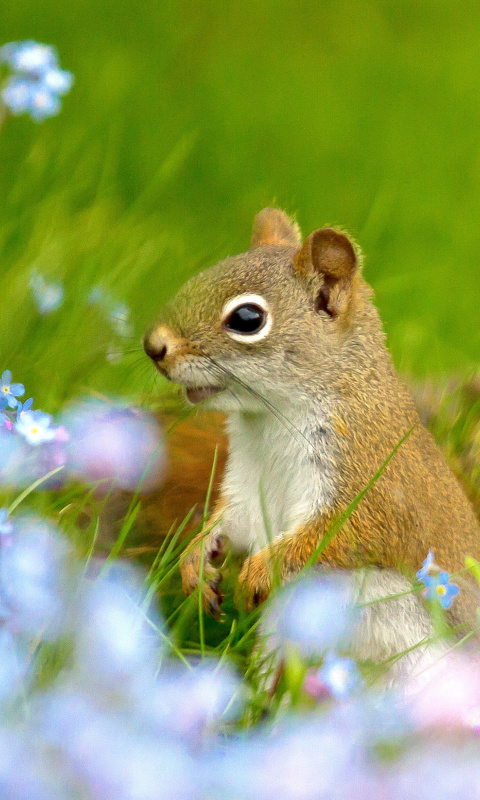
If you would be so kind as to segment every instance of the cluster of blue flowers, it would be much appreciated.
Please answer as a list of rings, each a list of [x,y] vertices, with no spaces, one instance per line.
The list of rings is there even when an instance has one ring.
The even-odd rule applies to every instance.
[[[224,657],[177,661],[163,617],[151,603],[151,595],[143,574],[124,564],[81,563],[53,525],[29,517],[11,519],[4,508],[0,512],[0,748],[0,786],[4,796],[16,800],[250,800],[415,800],[441,797],[473,800],[480,796],[480,742],[471,723],[461,725],[461,736],[450,736],[445,724],[433,727],[412,712],[410,701],[395,693],[366,688],[365,684],[344,679],[352,675],[351,660],[326,654],[333,641],[350,630],[356,612],[343,603],[345,587],[341,582],[305,578],[295,593],[295,609],[305,621],[316,612],[321,620],[333,618],[333,634],[321,622],[316,643],[314,629],[292,631],[290,611],[291,589],[278,594],[274,611],[278,645],[285,648],[294,635],[299,648],[323,661],[322,670],[332,690],[313,705],[305,690],[305,702],[248,726],[250,689]]]
[[[2,374],[0,381],[0,423],[8,430],[16,430],[29,444],[34,445],[52,441],[57,436],[57,430],[52,425],[53,419],[50,415],[38,410],[32,410],[33,398],[30,398],[23,403],[17,398],[24,396],[25,390],[24,385],[20,383],[12,383],[12,374],[10,370],[5,370]]]
[[[54,47],[32,41],[10,42],[0,48],[0,62],[9,66],[12,72],[1,92],[2,102],[13,115],[30,114],[33,120],[39,122],[58,113],[61,107],[61,97],[69,91],[73,84],[73,75],[59,66],[58,56]]]
[[[160,480],[164,464],[164,447],[157,424],[149,415],[138,409],[131,409],[119,404],[95,401],[78,402],[65,411],[58,425],[50,414],[32,408],[33,397],[22,403],[20,399],[25,393],[24,384],[12,382],[11,370],[4,370],[0,382],[0,484],[14,487],[28,484],[52,472],[86,482],[99,482],[105,484],[105,491],[113,484],[122,488],[148,490]],[[46,481],[46,487],[60,486],[61,480],[58,474],[54,482]]]
[[[434,562],[434,555],[432,550],[430,550],[421,568],[417,573],[417,579],[425,585],[424,596],[431,601],[438,601],[443,609],[449,609],[459,592],[459,587],[450,581],[449,573],[440,569]]]

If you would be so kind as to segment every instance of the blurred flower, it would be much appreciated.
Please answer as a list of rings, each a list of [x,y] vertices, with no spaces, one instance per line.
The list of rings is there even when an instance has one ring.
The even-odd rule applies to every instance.
[[[423,582],[425,578],[431,574],[432,567],[434,566],[433,561],[434,555],[432,550],[429,551],[426,558],[423,563],[422,568],[417,572],[416,576],[419,581]]]
[[[134,333],[134,327],[130,318],[130,310],[127,304],[118,301],[108,292],[102,286],[96,285],[90,291],[88,297],[88,303],[91,305],[97,305],[101,309],[112,329],[115,336],[121,339],[131,338]],[[119,363],[122,359],[124,354],[122,349],[123,345],[119,343],[115,338],[108,346],[106,355],[107,359],[110,363]]]
[[[54,48],[32,41],[12,42],[0,48],[0,60],[9,65],[14,72],[2,90],[1,97],[4,104],[14,115],[29,113],[34,121],[41,121],[58,113],[61,107],[60,96],[68,92],[73,84],[73,74],[59,68],[57,53]]]
[[[29,467],[27,463],[29,447],[21,437],[15,435],[11,427],[5,425],[0,428],[0,484],[15,486],[22,485],[30,479],[31,475]]]
[[[21,642],[3,625],[0,628],[0,702],[3,702],[14,699],[17,694],[22,688],[26,688],[25,683],[29,667],[30,661],[28,650],[25,644]],[[0,600],[0,620],[4,618],[6,611],[1,597]]]
[[[144,687],[148,677],[155,675],[162,652],[160,634],[164,624],[158,615],[142,608],[143,590],[136,571],[125,567],[112,569],[108,574],[87,582],[80,596],[76,649],[78,674],[86,686],[102,686],[117,693],[137,691],[135,686]]]
[[[460,652],[451,652],[444,655],[440,654],[438,660],[416,678],[412,676],[407,687],[407,694],[411,715],[419,728],[436,727],[441,728],[462,727],[476,729],[480,710],[480,665],[476,658]]]
[[[17,383],[12,383],[12,374],[10,370],[5,370],[2,374],[0,381],[0,396],[4,401],[6,398],[6,403],[9,408],[15,408],[17,404],[17,398],[23,395],[25,391],[23,384]]]
[[[93,401],[78,404],[70,409],[63,418],[63,423],[69,434],[70,439],[66,446],[67,458],[67,466],[87,481],[111,480],[121,487],[127,489],[136,489],[141,481],[141,490],[147,490],[157,483],[163,470],[164,462],[164,449],[157,424],[152,417],[137,409],[130,409],[117,405]]]
[[[352,586],[349,579],[339,573],[328,575],[313,572],[291,584],[275,595],[267,608],[262,625],[262,632],[268,637],[267,648],[279,648],[285,652],[291,645],[295,646],[305,658],[321,655],[341,642],[346,643],[350,638],[357,619],[357,608],[351,604]]]
[[[160,674],[155,686],[150,687],[148,693],[143,693],[141,704],[142,714],[157,731],[194,739],[209,729],[215,728],[236,718],[243,707],[244,695],[244,688],[237,674],[226,664],[221,665],[213,661],[204,662],[190,670],[184,666],[166,667]]]
[[[64,297],[64,288],[62,284],[53,282],[47,283],[42,275],[35,271],[32,275],[29,282],[36,304],[40,314],[48,314],[56,310],[62,305]]]
[[[8,510],[5,508],[0,508],[0,538],[5,542],[10,540],[10,537],[13,531],[13,524],[8,518]]]
[[[51,46],[39,43],[32,40],[20,42],[12,42],[5,45],[0,48],[0,60],[8,64],[12,69],[16,71],[34,75],[40,75],[56,66],[58,62],[56,50]]]
[[[34,411],[24,411],[20,416],[15,425],[16,430],[24,437],[29,444],[34,445],[38,445],[47,442],[51,442],[56,436],[55,430],[52,426],[53,419],[50,415],[38,410]]]
[[[480,751],[464,745],[452,749],[437,741],[423,743],[419,742],[414,750],[409,750],[393,764],[383,771],[384,797],[390,800],[424,800],[477,800],[480,796]]]
[[[69,770],[86,790],[81,795],[93,800],[160,800],[200,800],[199,771],[192,758],[178,741],[158,738],[136,727],[134,717],[129,719],[111,714],[104,714],[88,719],[86,726],[81,719],[73,728],[71,737],[61,743]]]
[[[28,78],[22,78],[12,77],[8,81],[1,94],[2,101],[12,114],[19,115],[29,113],[34,121],[40,122],[47,118],[58,114],[61,106],[60,101],[56,93],[49,90],[42,81],[33,81]]]
[[[444,609],[449,609],[454,599],[459,592],[459,586],[450,582],[449,573],[444,571],[436,575],[428,575],[424,580],[426,588],[423,593],[429,601],[438,600]]]
[[[328,718],[310,718],[288,720],[283,726],[278,726],[273,735],[251,735],[248,739],[229,742],[222,752],[214,755],[207,769],[207,787],[206,796],[215,800],[316,800],[331,798],[363,800],[374,800],[377,796],[373,789],[371,772],[359,744],[354,741],[355,732],[331,725]]]
[[[65,561],[67,550],[65,543],[43,521],[33,520],[23,520],[17,524],[15,532],[11,539],[9,547],[2,551],[2,568],[0,576],[0,607],[9,630],[30,636],[39,636],[48,640],[55,640],[63,629],[65,594]]]
[[[126,338],[133,335],[133,326],[130,320],[130,310],[126,304],[122,303],[117,303],[110,311],[108,316],[115,333],[122,338]]]
[[[61,95],[66,94],[73,87],[73,76],[70,72],[56,68],[52,68],[45,73],[43,77],[43,85],[51,92]]]
[[[318,699],[323,698],[328,693],[337,699],[345,699],[356,689],[361,685],[362,681],[356,663],[352,660],[348,658],[340,658],[332,653],[328,653],[325,658],[322,667],[318,670],[310,670],[307,674],[304,685],[304,689],[309,695]]]

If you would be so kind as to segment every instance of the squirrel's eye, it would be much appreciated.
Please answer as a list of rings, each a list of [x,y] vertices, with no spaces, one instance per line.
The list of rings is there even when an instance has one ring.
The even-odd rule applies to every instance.
[[[265,325],[267,317],[266,311],[258,305],[251,303],[246,303],[239,306],[229,314],[224,323],[227,330],[246,336],[258,333]]]
[[[223,328],[226,334],[235,341],[250,345],[261,341],[269,334],[272,324],[272,316],[266,299],[257,294],[244,294],[231,297],[223,307],[221,316]]]

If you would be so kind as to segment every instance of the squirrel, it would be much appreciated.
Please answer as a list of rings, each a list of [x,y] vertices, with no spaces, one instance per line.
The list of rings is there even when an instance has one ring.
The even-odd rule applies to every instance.
[[[222,599],[220,570],[213,563],[226,536],[235,548],[248,553],[238,578],[238,593],[249,611],[264,601],[271,591],[275,568],[282,582],[294,577],[308,564],[329,527],[359,494],[394,452],[393,457],[340,529],[322,551],[318,560],[323,567],[347,570],[370,568],[379,576],[383,594],[402,591],[404,577],[416,574],[430,548],[443,568],[454,573],[465,568],[465,554],[480,559],[480,527],[468,499],[432,437],[420,420],[413,400],[394,369],[372,292],[362,274],[363,256],[358,244],[342,228],[323,226],[302,241],[298,225],[279,209],[266,208],[256,216],[249,251],[226,259],[191,278],[167,305],[160,319],[144,334],[144,349],[162,375],[184,387],[189,403],[225,413],[229,447],[220,493],[205,532],[194,538],[181,558],[182,586],[187,595],[198,587],[201,573],[204,607],[218,616]],[[452,623],[465,623],[474,608],[469,592],[461,591],[451,608]],[[417,596],[419,615],[424,608]]]

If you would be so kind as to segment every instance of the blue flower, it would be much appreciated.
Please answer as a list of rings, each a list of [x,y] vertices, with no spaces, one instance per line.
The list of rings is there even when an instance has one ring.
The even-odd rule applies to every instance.
[[[16,383],[12,383],[12,374],[10,370],[5,370],[2,375],[0,381],[0,396],[4,401],[6,398],[6,404],[10,408],[16,408],[18,401],[16,398],[22,396],[25,392],[24,384]],[[5,408],[5,405],[1,407]]]
[[[44,639],[54,640],[63,629],[66,596],[65,571],[68,548],[65,542],[42,521],[29,519],[22,522],[9,547],[2,551],[2,572],[0,578],[0,606],[4,609],[10,630],[30,636],[40,636]]]
[[[320,679],[334,697],[338,699],[343,699],[349,696],[361,683],[361,678],[356,663],[352,660],[348,658],[341,658],[330,652],[325,658],[322,666],[319,672]]]
[[[34,121],[41,121],[58,113],[61,106],[57,95],[51,91],[40,81],[33,81],[28,78],[21,78],[13,77],[8,82],[2,93],[2,99],[4,103],[14,115],[29,113]]]
[[[5,395],[1,395],[3,396],[0,396],[0,426],[4,425],[4,424],[9,422],[8,418],[3,412],[3,411],[7,406],[7,398]]]
[[[17,415],[17,421],[25,412],[30,411],[33,403],[33,398],[28,398],[23,405],[21,401],[17,401],[16,413]]]
[[[8,510],[5,508],[0,508],[0,537],[4,538],[8,540],[13,531],[13,524],[8,518]]]
[[[58,113],[61,106],[59,98],[70,90],[73,83],[73,76],[70,72],[60,69],[55,48],[32,41],[9,43],[0,49],[0,60],[8,64],[13,69],[13,74],[2,89],[1,98],[5,106],[15,115],[28,113],[34,121],[41,121]]]
[[[262,624],[264,633],[268,638],[268,649],[279,648],[287,651],[292,645],[306,658],[319,655],[337,646],[340,641],[346,642],[350,639],[357,620],[358,610],[353,604],[352,597],[353,587],[348,578],[340,575],[323,575],[312,572],[285,588],[271,600]]]
[[[61,95],[68,93],[72,87],[74,80],[72,73],[68,71],[57,68],[49,69],[43,76],[43,83],[46,88],[52,92]]]
[[[424,582],[425,578],[430,575],[433,565],[433,561],[434,555],[432,550],[429,550],[426,558],[423,563],[422,568],[417,572],[416,576],[418,581]]]
[[[31,276],[29,283],[39,312],[41,314],[47,314],[56,310],[62,305],[64,297],[64,286],[60,283],[47,283],[41,274],[34,272]]]
[[[448,609],[459,592],[459,588],[456,584],[450,583],[450,577],[448,572],[443,571],[436,575],[428,575],[424,580],[426,588],[424,592],[426,598],[431,601],[438,600],[444,609]]]
[[[12,42],[5,45],[0,49],[0,60],[9,65],[13,70],[31,75],[37,76],[42,75],[45,71],[57,66],[58,62],[58,57],[55,49],[51,46],[39,43],[32,40],[20,42]]]
[[[21,434],[30,444],[35,445],[51,441],[55,438],[55,429],[51,427],[52,419],[51,415],[38,410],[36,411],[23,411],[20,416],[15,425],[17,432]]]

